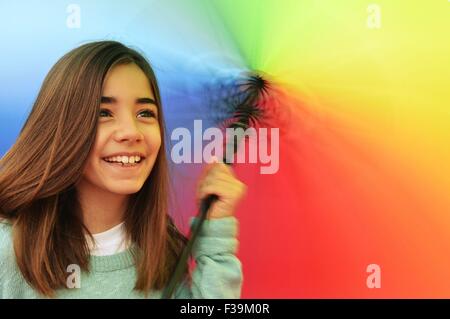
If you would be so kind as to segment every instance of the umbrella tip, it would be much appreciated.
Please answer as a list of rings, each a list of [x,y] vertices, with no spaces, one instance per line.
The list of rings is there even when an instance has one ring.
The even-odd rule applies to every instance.
[[[269,81],[263,77],[264,76],[259,73],[253,72],[247,75],[247,77],[246,84],[249,89],[253,91],[255,91],[259,93],[267,93],[267,91],[269,87]]]
[[[250,76],[250,81],[254,82],[255,86],[261,89],[267,87],[268,83],[261,75],[257,74]]]

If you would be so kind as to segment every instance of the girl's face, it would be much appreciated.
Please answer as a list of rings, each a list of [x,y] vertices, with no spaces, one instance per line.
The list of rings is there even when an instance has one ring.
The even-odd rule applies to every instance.
[[[100,114],[97,133],[94,147],[89,156],[80,185],[88,186],[89,191],[96,191],[114,193],[124,195],[135,193],[139,191],[151,172],[161,145],[160,127],[158,121],[158,111],[153,92],[148,79],[144,73],[136,64],[119,65],[110,70],[105,78],[100,109]]]

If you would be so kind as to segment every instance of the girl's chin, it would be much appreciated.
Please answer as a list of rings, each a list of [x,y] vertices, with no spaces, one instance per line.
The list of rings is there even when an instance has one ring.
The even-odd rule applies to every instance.
[[[130,183],[130,185],[126,185],[126,182],[116,182],[118,183],[110,184],[106,185],[106,189],[112,193],[114,193],[120,195],[130,195],[139,192],[143,185],[142,183]]]

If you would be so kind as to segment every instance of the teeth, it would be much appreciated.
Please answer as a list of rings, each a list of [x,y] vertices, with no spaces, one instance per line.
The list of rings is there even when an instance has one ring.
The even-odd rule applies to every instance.
[[[106,161],[111,162],[117,162],[126,164],[130,163],[131,164],[137,163],[141,161],[141,157],[139,156],[129,156],[131,157],[125,156],[116,156],[112,157],[104,158]]]

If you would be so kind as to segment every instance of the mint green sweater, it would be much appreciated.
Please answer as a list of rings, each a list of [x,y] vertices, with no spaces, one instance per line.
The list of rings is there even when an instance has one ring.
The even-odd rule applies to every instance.
[[[175,298],[240,298],[242,282],[242,271],[241,264],[236,255],[238,245],[237,234],[238,222],[234,216],[218,219],[206,220],[193,248],[193,256],[196,261],[196,266],[192,274],[192,282],[190,286],[186,284],[179,286],[175,294]],[[81,288],[69,288],[61,289],[56,292],[56,298],[146,298],[143,294],[133,289],[136,279],[136,271],[131,251],[127,250],[120,253],[108,256],[90,256],[90,273],[82,272],[79,280]],[[16,263],[12,242],[12,227],[9,223],[0,221],[0,298],[46,298],[37,293],[24,279]],[[160,298],[162,291],[151,291],[148,298]],[[191,225],[196,220],[192,218]],[[68,272],[68,276],[72,273]]]

